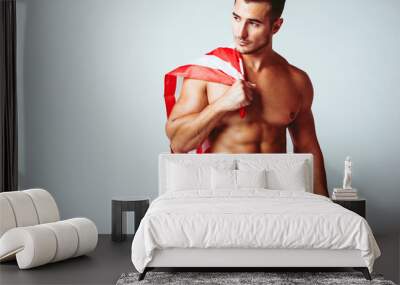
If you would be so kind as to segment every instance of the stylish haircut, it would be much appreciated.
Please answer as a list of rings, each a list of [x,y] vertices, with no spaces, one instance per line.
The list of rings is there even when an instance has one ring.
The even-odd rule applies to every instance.
[[[270,4],[271,6],[271,12],[269,16],[271,21],[275,21],[276,19],[280,18],[283,12],[286,0],[243,0],[247,3],[252,2],[265,2]],[[236,4],[236,0],[235,0],[235,2]]]

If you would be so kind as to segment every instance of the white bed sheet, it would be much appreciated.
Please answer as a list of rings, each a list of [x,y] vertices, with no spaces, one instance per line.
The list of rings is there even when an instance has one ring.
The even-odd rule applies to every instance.
[[[227,190],[214,191],[202,190],[190,190],[175,192],[168,192],[160,196],[152,202],[148,211],[142,220],[132,243],[132,261],[136,269],[141,273],[152,259],[155,249],[176,248],[251,248],[326,249],[358,249],[371,273],[375,259],[380,256],[380,251],[369,226],[366,220],[360,216],[334,203],[328,198],[307,192],[259,189],[244,189],[233,191]]]

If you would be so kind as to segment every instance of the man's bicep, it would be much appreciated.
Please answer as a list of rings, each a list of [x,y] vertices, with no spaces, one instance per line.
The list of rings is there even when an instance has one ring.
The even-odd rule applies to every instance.
[[[167,123],[166,128],[167,135],[171,138],[175,132],[178,127],[184,123],[189,121],[192,119],[208,105],[208,102],[206,90],[206,82],[201,80],[191,79],[184,79],[181,90],[180,95],[172,110]]]
[[[206,82],[201,80],[189,79],[185,79],[182,85],[180,95],[171,113],[170,118],[173,120],[188,114],[200,112],[202,110],[207,106],[208,102],[206,94]]]

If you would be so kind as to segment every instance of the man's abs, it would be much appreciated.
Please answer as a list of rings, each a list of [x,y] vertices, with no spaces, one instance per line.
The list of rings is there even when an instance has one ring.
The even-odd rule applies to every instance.
[[[272,128],[261,122],[245,122],[243,123],[239,123],[228,125],[223,125],[216,128],[212,131],[209,137],[211,145],[210,152],[215,153],[286,153],[286,128]]]

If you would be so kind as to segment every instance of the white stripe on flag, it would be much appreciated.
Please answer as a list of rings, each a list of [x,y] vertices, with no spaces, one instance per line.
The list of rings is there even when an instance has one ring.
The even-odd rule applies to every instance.
[[[204,56],[192,62],[189,62],[189,64],[202,66],[214,69],[218,69],[229,75],[237,80],[239,79],[243,79],[243,75],[232,66],[232,65],[225,61],[214,55],[204,55]]]

